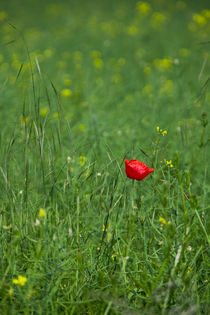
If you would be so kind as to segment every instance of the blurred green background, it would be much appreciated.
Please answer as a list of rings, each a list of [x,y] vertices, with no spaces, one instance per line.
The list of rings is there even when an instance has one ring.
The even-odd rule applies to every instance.
[[[116,310],[122,306],[125,314],[135,314],[140,311],[153,314],[199,314],[207,314],[208,302],[208,255],[207,214],[209,194],[208,174],[209,154],[209,126],[208,121],[210,96],[209,81],[210,59],[210,1],[168,1],[164,0],[144,1],[47,1],[17,0],[13,1],[1,1],[0,12],[0,117],[1,121],[0,160],[1,210],[0,214],[1,242],[1,272],[2,278],[0,294],[3,313],[36,312],[83,314],[118,314]],[[124,157],[128,159],[139,159],[156,170],[144,182],[132,184],[124,173]],[[13,281],[18,275],[26,275],[28,283],[17,289]],[[41,216],[38,208],[44,209]]]

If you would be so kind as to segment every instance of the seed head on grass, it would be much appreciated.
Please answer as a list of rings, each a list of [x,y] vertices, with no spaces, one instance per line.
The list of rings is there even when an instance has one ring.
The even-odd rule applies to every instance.
[[[8,294],[11,298],[12,297],[14,293],[14,290],[11,286],[10,289],[8,290]]]
[[[67,158],[67,163],[69,164],[71,161],[71,157],[69,155]]]

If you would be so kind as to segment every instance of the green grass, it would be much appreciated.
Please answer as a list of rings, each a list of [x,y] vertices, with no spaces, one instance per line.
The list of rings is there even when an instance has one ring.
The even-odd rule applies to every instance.
[[[0,314],[209,314],[209,228],[208,224],[209,196],[208,167],[210,155],[209,144],[209,51],[210,15],[207,1],[192,2],[150,1],[150,11],[145,16],[137,10],[136,1],[54,1],[29,1],[20,0],[18,7],[15,1],[4,3],[0,11],[0,104],[1,126],[0,151],[0,229],[1,233],[0,280]],[[140,160],[156,170],[142,181],[133,181],[125,176],[124,158]],[[27,277],[27,282],[22,286],[12,282],[20,276]],[[40,208],[45,210],[44,215],[40,217]],[[171,159],[173,167],[166,165]],[[168,131],[166,135],[160,134],[164,130]],[[162,131],[157,133],[157,125]]]

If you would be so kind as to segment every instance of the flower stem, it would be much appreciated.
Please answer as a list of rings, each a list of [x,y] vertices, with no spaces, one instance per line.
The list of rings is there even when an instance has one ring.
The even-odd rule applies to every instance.
[[[131,194],[131,208],[134,209],[134,187],[135,181],[136,180],[132,179]]]

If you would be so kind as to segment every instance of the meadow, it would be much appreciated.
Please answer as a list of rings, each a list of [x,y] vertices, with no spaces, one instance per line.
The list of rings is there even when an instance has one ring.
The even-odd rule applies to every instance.
[[[210,158],[209,140],[210,66],[210,7],[208,1],[176,1],[156,0],[147,1],[84,1],[14,0],[0,2],[0,113],[1,123],[0,146],[0,314],[153,314],[197,315],[209,313],[209,206],[210,188],[208,167]],[[125,172],[125,160],[138,159],[155,170],[141,181],[129,179]]]

